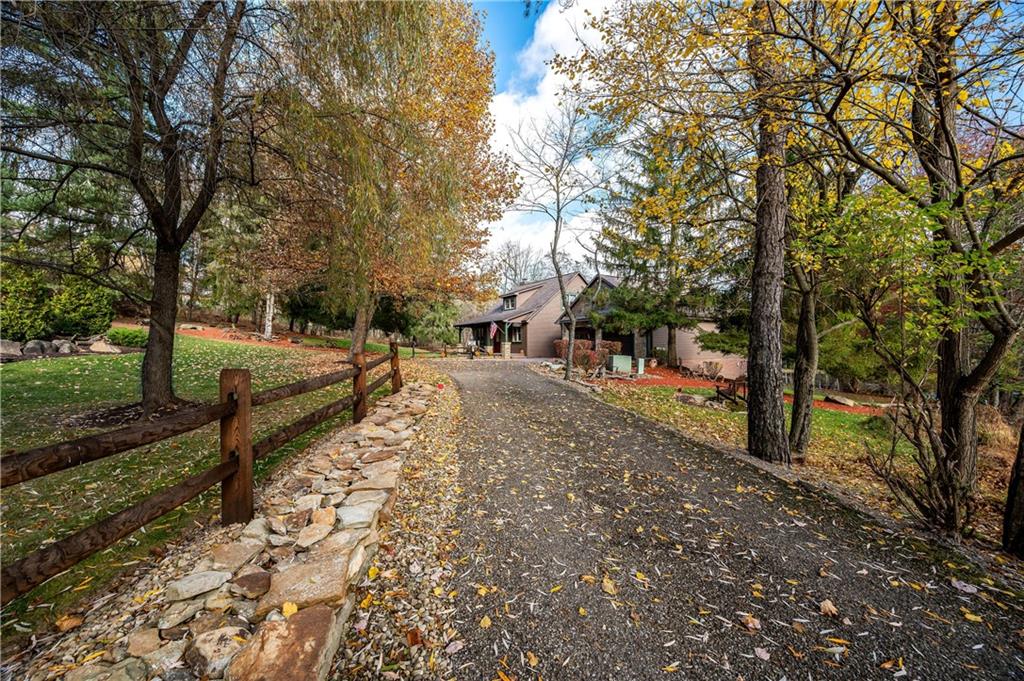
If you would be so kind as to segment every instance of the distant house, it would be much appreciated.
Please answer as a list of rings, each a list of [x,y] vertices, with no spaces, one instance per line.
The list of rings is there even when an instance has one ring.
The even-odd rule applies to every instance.
[[[560,328],[557,321],[562,313],[559,285],[556,276],[542,280],[526,283],[502,294],[500,301],[486,313],[456,323],[463,343],[471,341],[484,348],[493,348],[494,354],[500,354],[506,338],[512,355],[531,357],[551,357],[554,353],[554,341],[560,337]],[[578,273],[562,275],[567,291],[574,296],[586,287],[586,280]],[[492,337],[492,323],[496,328]]]
[[[594,327],[590,314],[595,311],[599,314],[607,314],[610,310],[609,304],[605,303],[595,310],[595,301],[599,290],[606,291],[616,288],[621,284],[621,278],[609,275],[602,275],[593,279],[577,297],[571,308],[576,319],[575,338],[583,340],[619,341],[622,345],[621,353],[635,357],[656,357],[656,350],[668,351],[668,329],[664,326],[649,331],[635,330],[631,333],[616,333]],[[703,350],[697,342],[697,336],[703,332],[712,332],[718,329],[713,319],[707,318],[698,321],[694,328],[676,329],[677,354],[681,365],[694,370],[700,369],[705,364],[719,367],[717,373],[727,378],[735,378],[746,373],[746,358],[742,356]],[[569,322],[568,317],[563,315],[558,318],[562,336],[567,335]]]

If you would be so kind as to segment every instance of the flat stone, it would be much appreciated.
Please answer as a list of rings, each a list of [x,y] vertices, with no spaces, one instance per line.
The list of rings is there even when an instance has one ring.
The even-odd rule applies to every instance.
[[[269,681],[279,679],[296,679],[324,681],[330,669],[331,663],[340,643],[345,621],[351,606],[350,602],[347,607],[340,611],[324,605],[316,605],[300,611],[285,620],[264,623],[246,647],[232,660],[227,676],[232,681]]]
[[[368,503],[384,504],[387,500],[389,496],[389,492],[382,490],[361,490],[348,495],[344,502],[344,506],[350,506]]]
[[[364,466],[360,471],[363,477],[368,479],[390,474],[394,473],[398,473],[401,465],[398,459],[393,459],[374,463]]]
[[[285,546],[293,543],[294,541],[292,538],[286,535],[281,535],[273,534],[268,537],[269,545],[276,547]]]
[[[342,434],[342,443],[357,443],[365,439],[363,433],[356,431],[350,431]]]
[[[294,564],[284,571],[272,574],[270,590],[262,597],[256,609],[256,616],[261,617],[275,609],[280,609],[285,602],[291,602],[302,608],[318,604],[341,605],[347,592],[348,555],[343,553],[326,553],[301,564]]]
[[[232,583],[232,591],[247,598],[254,599],[258,598],[267,592],[270,587],[271,578],[270,573],[264,570],[257,572],[250,573],[234,579]]]
[[[328,497],[327,502],[332,506],[337,506],[343,503],[347,496],[346,492],[339,492]]]
[[[235,601],[229,585],[225,584],[221,588],[207,596],[204,602],[204,608],[211,611],[218,612],[222,612],[231,609]]]
[[[384,427],[395,433],[410,429],[413,424],[411,420],[401,419],[395,419],[385,424]]]
[[[355,529],[369,527],[373,524],[374,518],[380,506],[375,504],[363,503],[363,504],[352,506],[343,506],[338,509],[338,514],[342,529]]]
[[[366,550],[362,545],[358,545],[353,551],[349,557],[347,578],[349,582],[354,582],[363,574],[365,569],[368,569],[369,556]]]
[[[189,620],[202,609],[203,605],[202,598],[197,600],[174,603],[163,614],[158,623],[158,628],[161,630],[171,629]]]
[[[307,548],[321,540],[331,533],[333,529],[333,525],[319,524],[311,524],[301,530],[295,543],[296,547],[301,548]]]
[[[325,474],[333,468],[334,464],[328,456],[316,456],[311,459],[307,465],[309,469],[320,474]]]
[[[412,402],[407,405],[406,410],[409,413],[413,415],[417,415],[425,413],[427,411],[427,407],[425,403],[419,402]]]
[[[319,491],[326,496],[333,495],[345,491],[346,487],[334,481],[329,484],[327,484]],[[325,504],[330,505],[329,498]]]
[[[141,657],[147,664],[152,675],[164,675],[172,669],[178,666],[181,659],[187,646],[187,642],[183,639],[173,641],[166,643],[157,649]]]
[[[261,551],[264,545],[264,541],[251,538],[245,538],[239,541],[226,544],[218,544],[213,546],[211,553],[213,560],[213,569],[218,570],[226,570],[232,573],[250,560]]]
[[[360,459],[364,464],[369,464],[378,462],[388,460],[395,456],[399,450],[393,447],[389,447],[369,452]]]
[[[284,522],[288,531],[294,531],[299,530],[307,525],[311,516],[312,512],[310,509],[305,509],[301,510],[298,510],[290,514],[285,518]]]
[[[369,528],[358,529],[344,530],[334,533],[330,536],[313,547],[311,555],[316,556],[323,553],[335,552],[349,553],[372,534]]]
[[[244,646],[236,639],[240,638],[247,639],[250,635],[246,629],[238,627],[224,627],[201,634],[195,638],[185,654],[185,661],[195,674],[200,677],[205,676],[213,679],[222,678],[224,672],[232,657]]]
[[[408,439],[413,435],[413,431],[409,430],[405,430],[389,434],[384,440],[385,445],[390,446],[399,445]]]
[[[311,520],[311,525],[326,525],[330,527],[333,527],[336,521],[336,509],[332,506],[326,506],[328,507],[318,509],[312,513]]]
[[[99,663],[84,666],[71,671],[62,678],[66,681],[144,681],[147,677],[147,664],[141,660],[133,657],[129,657],[114,665]]]
[[[264,517],[257,517],[250,521],[243,530],[241,536],[258,540],[265,541],[267,536],[270,532],[270,524],[268,519]]]
[[[162,643],[159,633],[159,629],[155,628],[139,629],[129,634],[128,638],[127,655],[134,657],[142,657],[154,651],[160,647]]]
[[[120,354],[121,351],[115,346],[103,340],[100,340],[93,343],[89,346],[89,350],[93,352],[107,354]],[[27,351],[27,345],[26,348],[26,355]]]
[[[20,342],[3,339],[0,339],[0,354],[5,355],[20,356],[22,353],[22,345]]]
[[[397,473],[388,473],[390,474],[381,475],[371,479],[363,480],[354,482],[349,488],[349,493],[360,490],[373,490],[392,489],[397,486]]]
[[[165,595],[168,601],[179,601],[188,599],[198,595],[215,590],[225,583],[231,576],[231,572],[210,570],[192,574],[170,583],[166,589]]]
[[[278,534],[287,534],[287,528],[283,520],[275,516],[267,518],[271,532]]]
[[[296,511],[308,510],[314,510],[321,507],[324,497],[322,494],[310,494],[300,497],[296,502]]]

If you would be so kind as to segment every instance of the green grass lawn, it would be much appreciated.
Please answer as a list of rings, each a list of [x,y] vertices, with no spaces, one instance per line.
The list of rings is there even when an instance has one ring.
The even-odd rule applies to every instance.
[[[304,345],[315,347],[333,347],[346,350],[351,347],[351,339],[341,338],[307,337],[302,339]],[[385,343],[366,342],[364,350],[368,353],[387,354],[390,350],[389,345]],[[412,358],[412,347],[399,346],[399,356],[402,360]],[[415,357],[420,358],[438,357],[439,353],[429,351],[417,348]]]
[[[2,500],[2,543],[4,564],[17,559],[44,543],[64,537],[134,503],[164,487],[212,466],[219,460],[219,426],[215,423],[190,433],[5,489]],[[67,417],[140,400],[139,374],[143,353],[121,355],[96,355],[23,361],[0,366],[0,387],[3,407],[0,416],[5,453],[96,432],[59,425]],[[157,520],[139,532],[56,577],[5,608],[2,633],[5,639],[34,630],[105,584],[122,569],[146,559],[150,549],[168,541],[188,525],[218,511],[219,492],[216,487],[194,501]],[[176,339],[174,381],[177,394],[187,400],[209,402],[216,401],[221,367],[250,368],[254,392],[339,368],[336,357],[326,354],[209,340],[179,335]],[[345,381],[331,387],[254,409],[254,440],[351,391],[351,382]],[[337,423],[351,418],[347,411],[257,463],[256,478],[262,479],[283,460]],[[372,372],[374,377],[388,369],[381,367]]]

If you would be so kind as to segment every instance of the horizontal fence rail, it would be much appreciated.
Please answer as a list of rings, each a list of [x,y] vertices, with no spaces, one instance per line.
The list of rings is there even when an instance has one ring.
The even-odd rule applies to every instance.
[[[365,418],[369,396],[390,379],[392,395],[401,389],[402,382],[397,343],[390,343],[390,353],[367,362],[362,354],[354,354],[352,367],[252,394],[250,372],[245,369],[221,369],[219,402],[195,407],[164,418],[137,423],[115,430],[29,450],[0,458],[0,477],[5,488],[195,430],[215,421],[220,421],[220,464],[150,495],[131,506],[3,567],[0,579],[3,605],[97,552],[113,544],[152,521],[190,501],[212,487],[221,483],[221,517],[224,524],[249,521],[253,516],[253,463],[351,407],[355,423]],[[318,390],[351,379],[352,393],[321,407],[254,443],[252,439],[252,407],[264,405]],[[369,371],[390,361],[390,369],[367,385]]]

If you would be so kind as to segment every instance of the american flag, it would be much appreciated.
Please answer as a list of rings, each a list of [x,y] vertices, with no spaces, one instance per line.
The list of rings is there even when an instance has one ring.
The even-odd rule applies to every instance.
[[[498,325],[492,321],[490,325],[489,332],[489,337],[494,338],[498,331]]]

